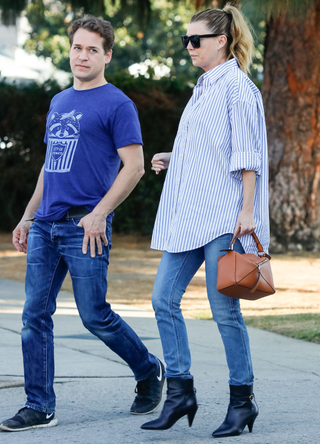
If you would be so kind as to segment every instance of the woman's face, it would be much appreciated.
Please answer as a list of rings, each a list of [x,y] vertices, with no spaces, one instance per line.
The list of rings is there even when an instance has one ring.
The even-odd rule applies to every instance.
[[[200,67],[206,72],[224,62],[228,60],[227,59],[225,49],[227,38],[223,35],[215,37],[206,38],[200,39],[200,48],[194,48],[192,47],[190,40],[188,44],[187,49],[192,60],[193,65]],[[202,22],[197,22],[189,23],[187,30],[187,36],[196,35],[212,34],[212,32],[207,26],[205,22],[201,21]]]

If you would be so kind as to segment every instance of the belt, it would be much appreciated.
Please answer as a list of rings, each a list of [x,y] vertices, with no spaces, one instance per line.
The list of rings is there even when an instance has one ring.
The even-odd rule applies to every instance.
[[[62,221],[63,221],[74,218],[81,218],[85,216],[91,212],[84,206],[75,206],[70,208],[69,209],[65,214],[65,215],[60,218],[57,222]]]

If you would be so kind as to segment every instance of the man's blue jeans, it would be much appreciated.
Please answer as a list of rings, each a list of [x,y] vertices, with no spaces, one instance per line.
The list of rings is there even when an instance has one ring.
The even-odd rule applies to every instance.
[[[26,299],[23,313],[22,344],[24,362],[25,382],[25,389],[27,396],[27,406],[39,411],[50,413],[55,411],[55,396],[53,388],[54,374],[54,358],[53,325],[52,316],[56,309],[56,299],[68,269],[71,276],[75,300],[82,322],[86,328],[100,339],[126,362],[132,370],[137,381],[148,377],[158,366],[158,361],[156,357],[150,354],[134,331],[123,321],[121,317],[112,311],[110,305],[106,301],[107,283],[106,279],[109,261],[109,249],[111,245],[111,225],[107,224],[107,237],[110,245],[103,247],[103,254],[91,258],[89,251],[85,256],[82,252],[82,245],[84,232],[83,228],[77,226],[80,219],[71,219],[61,222],[46,222],[35,220],[29,232],[27,252]]]
[[[170,253],[164,251],[155,281],[152,301],[161,338],[166,367],[166,377],[174,377],[191,378],[190,370],[191,360],[186,327],[180,308],[181,299],[189,283],[201,265],[205,261],[207,291],[213,317],[217,324],[224,344],[229,372],[229,384],[234,385],[251,385],[254,379],[251,358],[248,334],[240,309],[240,304],[238,299],[226,296],[217,291],[217,258],[227,253],[219,251],[229,248],[232,234],[225,234],[202,247],[194,250],[180,253]],[[239,240],[237,240],[233,249],[240,253],[244,252]]]

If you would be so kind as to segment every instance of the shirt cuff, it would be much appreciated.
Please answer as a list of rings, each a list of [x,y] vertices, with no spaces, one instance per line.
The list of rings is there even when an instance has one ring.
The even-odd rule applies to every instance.
[[[230,174],[235,178],[242,181],[242,170],[255,171],[257,175],[261,175],[261,157],[260,153],[254,152],[239,152],[237,153],[233,153],[231,156],[229,170]]]

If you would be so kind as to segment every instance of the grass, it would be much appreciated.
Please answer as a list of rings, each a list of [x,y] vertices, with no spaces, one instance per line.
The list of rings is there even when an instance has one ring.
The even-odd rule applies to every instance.
[[[280,315],[264,316],[244,316],[245,321],[247,326],[269,331],[289,337],[303,340],[315,343],[320,344],[320,313],[301,313],[297,314]],[[211,320],[212,318],[211,312],[207,311],[197,313],[196,318],[199,319]]]

